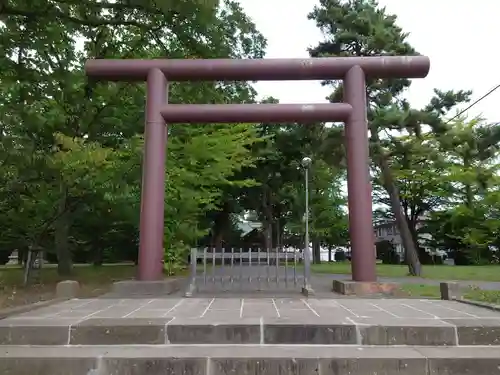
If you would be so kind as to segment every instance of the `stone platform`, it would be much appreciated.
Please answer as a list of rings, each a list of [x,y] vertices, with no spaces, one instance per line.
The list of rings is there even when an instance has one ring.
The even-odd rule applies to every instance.
[[[0,321],[0,345],[129,345],[228,344],[287,345],[424,345],[428,346],[499,345],[500,358],[500,313],[482,308],[449,301],[404,299],[288,299],[266,298],[257,299],[205,298],[191,298],[135,299],[105,299],[71,300],[5,319]]]

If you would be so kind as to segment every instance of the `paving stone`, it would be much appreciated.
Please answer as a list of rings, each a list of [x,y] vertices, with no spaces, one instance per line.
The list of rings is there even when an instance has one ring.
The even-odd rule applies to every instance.
[[[5,375],[92,375],[98,366],[98,358],[106,352],[102,348],[88,347],[81,347],[77,350],[73,350],[74,348],[62,346],[43,346],[28,348],[21,346],[0,346],[0,374]]]
[[[87,317],[92,316],[95,314],[95,310],[80,310],[76,309],[74,310],[66,310],[52,315],[48,317],[50,321],[51,320],[68,319],[70,319],[79,320]]]
[[[57,298],[72,298],[77,297],[80,291],[80,285],[78,281],[72,280],[63,280],[65,281],[60,281],[56,286],[56,294]]]
[[[455,325],[458,337],[458,341],[459,345],[500,345],[500,321],[491,319],[452,319],[454,320],[446,320]]]
[[[465,313],[467,313],[479,319],[486,318],[491,318],[496,319],[500,318],[500,312],[493,310],[485,308],[457,302],[452,302],[455,304],[455,308]],[[451,302],[449,301],[442,301],[445,302]]]
[[[405,374],[412,375],[421,375],[426,374],[427,366],[426,358],[365,358],[361,357],[360,359],[322,359],[319,361],[320,367],[319,375],[337,375],[341,374],[358,375],[401,375]]]
[[[359,324],[358,327],[361,338],[362,345],[457,345],[455,328],[453,324],[444,321],[433,319],[420,319],[412,318],[408,319],[394,318],[390,320],[381,320],[373,318],[352,318],[354,322]]]
[[[164,318],[173,318],[175,315],[175,313],[171,313],[168,309],[149,309],[143,308],[145,309],[140,309],[136,311],[132,312],[128,314],[127,318],[143,318],[147,319]]]
[[[451,358],[447,359],[430,359],[428,366],[429,370],[428,375],[491,375],[500,373],[500,359],[496,358],[490,358],[478,360],[478,359]],[[500,353],[496,354],[500,356]]]
[[[124,318],[133,313],[140,307],[132,306],[114,306],[106,308],[100,310],[96,310],[93,314],[88,316],[89,319],[91,317],[96,318]]]
[[[300,310],[304,309],[308,309],[306,304],[304,300],[300,299],[285,298],[283,299],[273,299],[275,305],[280,309],[296,309]]]
[[[106,358],[102,360],[102,368],[107,375],[193,375],[204,375],[208,374],[207,369],[207,359],[203,358],[166,358],[162,357],[154,358],[143,358],[138,357],[134,358],[121,358],[117,359],[111,358]],[[212,375],[217,375],[212,373]]]
[[[279,314],[278,318],[302,320],[303,323],[313,323],[317,320],[319,316],[315,314],[310,310],[287,310],[283,309],[278,312]]]
[[[289,375],[318,374],[318,359],[274,358],[256,358],[241,358],[233,359],[213,358],[210,362],[210,375],[226,375],[230,374],[247,375],[252,375],[256,374],[269,375],[285,374]]]
[[[278,317],[275,309],[271,306],[272,307],[265,307],[260,310],[251,310],[245,309],[242,314],[243,317],[248,318],[259,318],[261,317],[265,319]]]
[[[235,317],[231,320],[225,319],[218,320],[198,319],[177,319],[166,326],[168,342],[172,344],[243,344],[260,343],[261,328],[259,320],[240,319]]]
[[[441,348],[417,348],[416,350],[421,353],[427,358],[429,375],[491,375],[500,373],[500,348],[496,347],[487,347],[483,346],[477,347],[462,347]]]
[[[165,344],[165,326],[171,319],[125,319],[89,319],[71,327],[70,345],[92,345],[147,344]]]
[[[80,306],[77,306],[76,309],[93,310],[95,311],[109,308],[113,306],[118,306],[120,305],[117,300],[101,299],[93,299],[88,301],[88,303],[86,303]]]
[[[199,317],[210,307],[210,303],[211,299],[187,299],[172,312],[172,316],[187,318]]]
[[[3,375],[91,375],[96,367],[97,359],[95,358],[20,358],[0,358],[0,373]]]
[[[242,303],[243,300],[237,299],[215,299],[213,303],[210,305],[210,309],[215,310],[235,310],[239,311],[241,307]]]
[[[284,323],[278,324],[270,324],[264,323],[264,343],[269,344],[314,344],[318,345],[339,344],[357,344],[357,333],[355,325],[348,325],[342,324],[338,325],[326,324],[322,325],[314,324],[288,324]]]
[[[184,301],[181,299],[154,299],[152,302],[148,303],[148,306],[144,308],[152,309],[156,310],[157,309],[163,310],[167,310],[175,308],[176,306],[180,306],[180,304]]]
[[[237,319],[240,319],[240,311],[238,310],[208,310],[198,317],[198,319],[210,320],[215,321],[223,322],[228,321],[233,321]]]
[[[68,343],[69,331],[69,326],[76,321],[73,319],[62,319],[55,321],[46,321],[39,319],[6,319],[0,321],[0,345],[64,345]]]
[[[366,345],[428,345],[432,346],[441,345],[457,345],[455,331],[454,327],[450,326],[415,326],[403,325],[399,326],[395,325],[363,325],[358,327],[361,337],[361,344]]]

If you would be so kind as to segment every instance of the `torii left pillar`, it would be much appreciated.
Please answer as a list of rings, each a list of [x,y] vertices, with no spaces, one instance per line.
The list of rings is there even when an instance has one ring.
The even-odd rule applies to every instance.
[[[144,281],[155,281],[163,278],[163,263],[164,249],[163,245],[164,233],[164,209],[165,187],[165,170],[167,139],[167,126],[160,112],[161,108],[168,102],[168,90],[166,77],[160,69],[152,69],[148,72],[147,81],[145,140],[143,163],[140,222],[140,239],[139,256],[138,279]]]

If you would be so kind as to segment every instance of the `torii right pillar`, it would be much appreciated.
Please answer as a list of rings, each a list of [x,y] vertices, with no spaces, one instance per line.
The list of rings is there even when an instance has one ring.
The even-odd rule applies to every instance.
[[[365,74],[361,66],[353,66],[346,74],[344,80],[344,101],[352,106],[351,114],[345,124],[345,133],[347,168],[349,232],[350,237],[352,281],[333,280],[333,290],[341,294],[356,295],[363,295],[379,293],[392,293],[396,288],[395,284],[377,283],[376,266],[376,252],[374,248],[374,238],[372,220],[372,194],[370,172],[369,147],[367,113],[366,86]]]

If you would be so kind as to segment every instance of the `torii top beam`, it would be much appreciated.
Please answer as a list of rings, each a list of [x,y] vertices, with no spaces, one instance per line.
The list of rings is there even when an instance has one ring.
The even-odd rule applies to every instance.
[[[367,78],[424,78],[428,74],[430,67],[430,61],[428,57],[422,56],[376,56],[372,57],[336,57],[281,59],[155,59],[151,60],[135,59],[100,59],[88,60],[85,65],[86,74],[90,77],[102,81],[146,81],[148,72],[155,68],[163,72],[168,81],[236,81],[283,80],[312,80],[343,79],[348,70],[354,66],[361,66]]]

